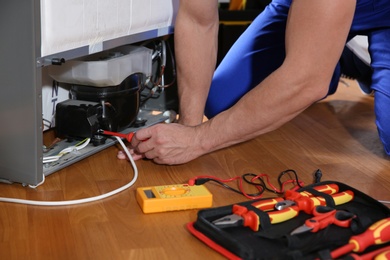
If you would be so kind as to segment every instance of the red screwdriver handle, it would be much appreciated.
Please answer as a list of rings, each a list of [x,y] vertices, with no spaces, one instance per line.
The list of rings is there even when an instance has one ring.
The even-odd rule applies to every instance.
[[[390,241],[390,218],[387,218],[380,220],[375,223],[369,227],[366,231],[361,234],[351,237],[349,243],[331,252],[332,259],[336,259],[343,255],[348,253],[352,251],[355,252],[362,252],[368,247],[372,245],[377,245],[385,243]]]
[[[390,259],[390,250],[386,250],[388,251],[385,251],[375,256],[375,260],[385,260]]]
[[[131,133],[125,134],[116,132],[106,131],[108,130],[104,130],[103,129],[102,134],[124,138],[129,142],[131,142],[132,139],[134,135],[134,132],[129,132]]]
[[[389,258],[380,258],[385,256],[387,255],[385,254],[390,254],[390,246],[385,246],[387,247],[377,249],[373,251],[366,253],[362,255],[358,255],[354,253],[350,254],[351,257],[356,260],[374,260],[372,259],[378,260],[385,259],[389,259],[390,255],[387,256]]]
[[[382,244],[390,241],[390,218],[385,218],[375,223],[371,226],[363,233],[362,234],[351,237],[349,244],[354,244],[354,247],[355,246],[353,250],[355,252],[363,252],[367,247],[375,244],[376,245]]]

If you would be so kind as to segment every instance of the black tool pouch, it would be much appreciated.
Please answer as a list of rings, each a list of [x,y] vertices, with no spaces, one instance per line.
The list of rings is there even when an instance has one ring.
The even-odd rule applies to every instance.
[[[199,211],[197,220],[187,225],[188,230],[196,237],[221,254],[230,259],[331,259],[330,253],[333,250],[348,243],[350,237],[359,234],[363,232],[374,223],[382,219],[390,217],[390,209],[371,197],[343,183],[329,181],[325,181],[312,185],[306,186],[297,191],[308,191],[313,192],[313,187],[321,185],[334,184],[338,185],[340,192],[351,190],[354,194],[353,199],[349,202],[335,206],[335,209],[348,211],[356,215],[349,228],[332,225],[316,232],[307,232],[296,235],[290,235],[291,231],[305,223],[305,221],[313,216],[307,213],[301,212],[295,217],[289,220],[276,224],[271,224],[265,212],[253,208],[252,204],[258,200],[243,202],[238,204],[256,212],[259,216],[261,224],[258,231],[254,231],[248,227],[240,226],[222,228],[214,224],[213,221],[228,215],[232,214],[232,205],[207,209]],[[390,242],[384,244],[368,247],[364,253],[371,251],[380,247],[389,246]],[[327,199],[327,206],[333,203]],[[312,195],[317,196],[322,195],[317,193]],[[346,260],[349,256],[343,256]]]

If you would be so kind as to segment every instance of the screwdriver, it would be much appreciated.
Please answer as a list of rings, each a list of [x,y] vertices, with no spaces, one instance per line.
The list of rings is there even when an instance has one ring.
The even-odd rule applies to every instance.
[[[332,259],[336,259],[343,255],[348,253],[352,251],[355,252],[362,252],[368,247],[372,245],[377,245],[385,243],[390,241],[390,218],[386,218],[381,220],[380,220],[375,223],[369,227],[366,231],[361,234],[354,236],[352,236],[347,244],[331,252]]]
[[[390,259],[390,250],[386,250],[388,251],[385,251],[377,255],[374,260],[385,260]]]
[[[131,133],[126,134],[115,132],[108,131],[106,130],[101,129],[97,131],[100,135],[101,134],[113,136],[115,136],[119,137],[124,138],[129,142],[131,142],[133,135],[134,137],[134,132],[129,132]]]
[[[366,253],[362,255],[355,254],[353,253],[348,255],[348,259],[361,260],[379,260],[390,259],[390,246],[385,246],[387,247],[377,249],[373,251]]]

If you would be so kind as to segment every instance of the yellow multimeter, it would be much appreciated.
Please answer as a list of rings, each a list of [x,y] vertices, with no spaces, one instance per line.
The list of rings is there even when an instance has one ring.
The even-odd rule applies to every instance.
[[[212,195],[205,186],[201,185],[191,186],[187,184],[178,184],[176,185],[168,185],[148,187],[137,188],[136,195],[137,200],[144,213],[150,213],[171,211],[191,209],[212,207]]]

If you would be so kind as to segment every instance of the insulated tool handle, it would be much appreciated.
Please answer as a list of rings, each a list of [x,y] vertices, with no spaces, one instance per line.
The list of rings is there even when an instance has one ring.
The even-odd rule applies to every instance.
[[[344,204],[351,201],[354,197],[354,193],[350,190],[346,190],[348,191],[341,192],[333,195],[331,195],[335,203],[335,205],[339,205]]]
[[[291,206],[281,210],[272,211],[268,213],[270,220],[272,224],[280,223],[286,221],[295,217],[299,214],[299,210],[297,206]]]
[[[311,214],[313,210],[316,206],[326,206],[326,200],[322,197],[304,197],[300,196],[302,197],[296,198],[294,200],[295,204],[297,207],[298,211],[303,211],[308,214]],[[353,192],[349,190],[346,191],[330,195],[333,198],[335,205],[340,205],[348,202],[352,200],[354,196]]]
[[[375,223],[369,227],[366,231],[361,234],[351,237],[348,244],[339,248],[335,250],[331,253],[332,259],[335,259],[351,251],[356,252],[362,252],[368,247],[372,245],[377,245],[385,243],[390,241],[390,218],[385,218]]]
[[[390,246],[385,246],[387,247],[377,249],[375,250],[362,255],[359,255],[354,253],[347,255],[350,257],[352,257],[352,259],[359,260],[385,260],[390,259]]]
[[[302,196],[300,200],[298,201],[296,206],[291,206],[281,210],[268,211],[268,216],[269,214],[271,224],[274,224],[286,221],[293,218],[298,215],[301,210],[308,211],[310,215],[315,206],[322,205],[326,205],[325,199],[321,197],[308,197]],[[233,214],[240,216],[243,220],[243,226],[251,227],[250,228],[255,231],[258,231],[260,225],[260,221],[259,217],[256,213],[252,211],[248,211],[246,207],[238,205],[233,205]],[[334,199],[336,205],[342,204],[347,202],[353,199],[353,191],[346,191],[331,195]],[[280,199],[270,200],[265,200],[272,203]],[[264,208],[267,206],[263,203],[262,207]]]
[[[324,198],[322,197],[311,197],[297,196],[293,195],[293,198],[290,202],[291,206],[289,206],[283,209],[279,210],[279,212],[291,208],[296,211],[298,215],[299,211],[303,211],[308,214],[311,214],[314,207],[321,205],[325,206],[326,202]]]
[[[275,205],[279,202],[284,201],[284,199],[280,197],[277,197],[277,198],[261,200],[253,203],[252,205],[257,208],[263,211],[268,211],[275,210]]]
[[[239,205],[233,205],[233,213],[241,217],[243,222],[243,226],[251,228],[254,231],[258,231],[261,223],[260,224],[260,219],[258,215],[253,211],[248,210],[246,207]],[[273,224],[289,220],[297,215],[299,211],[295,210],[291,207],[281,211],[272,211],[268,212],[270,219],[271,224]]]
[[[260,224],[260,219],[258,215],[253,211],[248,210],[246,207],[239,205],[233,205],[233,214],[237,215],[241,217],[243,222],[243,226],[248,227],[249,227],[254,231],[258,231],[261,223]],[[283,212],[279,211],[274,211],[268,212],[270,219],[271,224],[273,224],[285,221],[292,218],[297,215],[297,211],[285,209]]]
[[[253,211],[248,210],[246,207],[239,205],[233,205],[232,209],[233,213],[234,214],[241,217],[243,222],[242,225],[250,228],[254,231],[258,231],[261,223],[260,224],[260,219],[258,215]],[[298,210],[294,210],[293,207],[290,207],[280,211],[272,211],[268,212],[270,219],[271,224],[279,223],[291,219],[297,215],[298,215],[299,211]]]
[[[374,260],[386,260],[390,259],[390,250],[386,250],[388,251],[385,251],[381,253],[376,256],[375,256]]]
[[[301,210],[308,214],[312,214],[313,210],[316,206],[326,206],[326,200],[322,197],[301,197],[293,201],[296,204],[277,211],[269,212],[270,217],[271,219],[271,223],[279,223],[290,219],[298,215]],[[349,190],[331,195],[336,205],[340,205],[348,202],[352,200],[354,196],[353,192]]]
[[[278,223],[286,221],[295,217],[299,214],[300,211],[303,211],[307,213],[307,214],[311,214],[314,207],[321,205],[326,205],[326,202],[324,198],[320,197],[306,197],[302,196],[299,198],[297,198],[293,201],[289,201],[294,203],[291,205],[279,210],[269,212],[270,220],[271,218],[271,223]]]
[[[233,205],[233,210],[232,208],[233,213],[241,217],[242,217],[243,222],[243,226],[248,227],[249,227],[254,231],[258,231],[260,225],[260,221],[259,217],[255,212],[251,211],[249,211],[246,207],[238,205]]]
[[[323,229],[332,224],[342,227],[349,227],[351,222],[355,215],[351,213],[346,211],[336,210],[330,207],[324,206],[317,206],[313,211],[314,217],[305,221],[305,226],[312,228],[311,232],[316,232],[319,230]]]
[[[353,251],[356,252],[363,252],[368,246],[376,244],[376,245],[385,243],[390,241],[390,218],[386,218],[377,222],[368,228],[368,230],[361,234],[356,236],[354,236],[350,239],[349,243],[354,245]]]
[[[312,188],[320,192],[331,195],[337,193],[339,190],[339,188],[337,184],[328,184],[324,185],[320,185]],[[306,191],[301,191],[303,192],[299,192],[302,196],[311,197],[313,196],[310,192]]]
[[[335,222],[335,218],[336,210],[331,210],[331,211],[324,213],[318,215],[314,214],[316,216],[312,218],[305,221],[305,225],[310,228],[312,228],[311,231],[312,232],[316,232],[332,224]],[[319,206],[315,208],[322,207],[323,206]]]
[[[263,211],[268,211],[275,210],[275,205],[279,202],[281,202],[285,200],[281,197],[277,197],[277,198],[270,199],[260,200],[252,204],[255,207]],[[320,192],[331,195],[336,193],[340,190],[337,184],[329,184],[325,185],[320,185],[312,188]],[[306,197],[313,197],[313,196],[310,192],[306,191],[301,191],[303,192],[299,192],[300,195]]]
[[[134,135],[134,132],[129,132],[131,133],[126,134],[115,132],[108,131],[104,130],[100,130],[99,132],[106,135],[115,136],[119,137],[124,138],[129,142],[131,142],[132,139]]]

